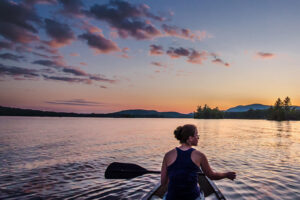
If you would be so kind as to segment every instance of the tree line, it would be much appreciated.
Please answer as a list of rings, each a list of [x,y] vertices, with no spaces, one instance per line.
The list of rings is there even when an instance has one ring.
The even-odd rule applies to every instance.
[[[292,106],[290,97],[287,97],[282,101],[279,97],[276,101],[272,107],[271,105],[268,109],[262,110],[257,110],[249,109],[248,111],[244,112],[228,112],[222,111],[217,107],[212,109],[206,104],[205,103],[204,107],[198,106],[196,111],[194,113],[194,118],[201,119],[256,119],[264,119],[281,121],[284,120],[300,120],[300,110],[297,110],[295,106]]]
[[[217,107],[213,109],[211,109],[206,103],[203,108],[200,106],[197,107],[197,111],[195,112],[194,113],[194,118],[205,119],[220,119],[224,118],[224,112],[219,110],[219,108]]]
[[[287,97],[282,101],[279,97],[276,101],[275,104],[268,109],[268,114],[267,119],[272,120],[282,121],[283,120],[300,120],[300,110],[296,110],[296,107],[292,106],[291,101],[292,100],[288,97]]]

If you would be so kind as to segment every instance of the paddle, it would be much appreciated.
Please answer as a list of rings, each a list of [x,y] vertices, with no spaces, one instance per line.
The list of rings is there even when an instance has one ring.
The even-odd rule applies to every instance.
[[[105,178],[110,179],[129,179],[137,177],[141,175],[152,173],[153,174],[160,174],[160,171],[151,171],[144,168],[138,165],[129,163],[125,163],[113,162],[107,168],[105,172]]]
[[[126,163],[112,162],[107,168],[105,172],[105,178],[108,179],[129,179],[137,177],[141,175],[147,174],[150,173],[156,174],[160,174],[160,171],[151,171],[144,168],[138,165],[130,163]],[[225,200],[225,198],[221,192],[213,182],[207,177],[205,175],[201,170],[199,173],[198,171],[198,180],[202,190],[203,190],[205,197],[209,196],[210,194],[215,193],[216,196],[218,200]]]

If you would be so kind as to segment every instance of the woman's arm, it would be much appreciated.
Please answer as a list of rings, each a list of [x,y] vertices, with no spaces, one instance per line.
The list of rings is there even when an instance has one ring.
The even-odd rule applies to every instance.
[[[202,169],[204,173],[204,174],[212,180],[219,180],[225,178],[227,178],[233,180],[236,178],[236,173],[234,172],[226,172],[224,173],[214,172],[211,168],[206,157],[202,152],[201,154],[201,162],[200,164]]]
[[[167,153],[164,157],[162,164],[161,173],[161,185],[164,187],[166,187],[168,183],[167,167],[167,161],[166,163],[167,157]]]

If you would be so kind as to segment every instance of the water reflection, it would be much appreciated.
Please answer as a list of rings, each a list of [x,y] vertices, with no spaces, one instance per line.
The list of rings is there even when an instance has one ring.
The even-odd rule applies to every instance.
[[[282,196],[286,199],[300,199],[300,122],[274,122],[263,120],[205,120],[183,119],[142,119],[68,118],[40,118],[2,117],[0,121],[0,199],[32,199],[37,198],[62,199],[139,199],[155,185],[159,179],[158,175],[146,175],[130,180],[104,180],[104,172],[109,163],[116,161],[136,163],[150,170],[160,170],[162,158],[165,152],[178,145],[173,135],[173,130],[179,125],[190,123],[195,124],[198,128],[200,136],[199,144],[196,148],[206,154],[213,169],[220,171],[231,169],[237,171],[238,176],[235,182],[224,180],[215,182],[229,199],[277,199]]]
[[[289,122],[291,121],[278,121],[280,122],[276,122],[277,126],[277,136],[280,137],[289,137],[291,136],[290,132],[291,134],[292,126],[291,128],[292,124]]]

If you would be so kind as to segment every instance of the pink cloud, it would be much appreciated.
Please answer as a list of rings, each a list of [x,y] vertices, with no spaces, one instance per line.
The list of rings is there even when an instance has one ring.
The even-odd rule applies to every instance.
[[[122,53],[121,57],[124,58],[128,59],[129,58],[128,53],[129,49],[130,48],[126,47],[122,49]]]
[[[183,28],[180,28],[176,26],[172,26],[164,24],[163,23],[162,27],[166,34],[166,35],[180,38],[184,39],[193,40],[202,40],[205,38],[209,37],[208,34],[204,31],[196,31],[192,32],[191,30]]]
[[[71,44],[74,39],[75,41],[75,37],[73,32],[69,26],[68,24],[64,24],[57,21],[55,21],[51,19],[45,19],[46,28],[46,32],[52,39],[52,40],[45,42],[45,43],[54,48],[58,48],[63,46]]]
[[[20,67],[10,66],[4,65],[0,63],[0,77],[8,76],[12,77],[16,80],[21,80],[22,77],[22,80],[29,79],[34,79],[38,77],[39,77],[39,70],[33,69],[24,68]]]
[[[275,57],[275,54],[271,53],[262,52],[258,52],[256,55],[260,58],[265,59],[270,59]]]
[[[215,59],[211,61],[214,63],[224,65],[224,66],[228,67],[231,65],[229,63],[225,62],[221,59],[219,58],[215,58]]]
[[[45,42],[45,44],[49,45],[49,46],[54,48],[58,48],[71,44],[73,41],[73,39],[69,38],[71,39],[66,39],[62,41],[56,40],[54,39],[50,41]]]
[[[83,21],[81,27],[82,29],[88,31],[90,33],[101,33],[102,35],[102,30],[96,26],[93,25],[86,21]]]
[[[30,43],[34,41],[39,41],[39,37],[26,29],[24,29],[24,28],[11,23],[4,22],[0,22],[0,36],[1,34],[4,38],[8,39],[13,42],[24,43]]]
[[[163,49],[163,47],[159,45],[156,45],[152,44],[154,45],[150,45],[150,52],[149,50],[150,55],[160,55],[164,54]]]
[[[158,67],[167,68],[167,65],[163,64],[159,62],[151,62],[151,64]]]
[[[96,53],[104,53],[104,54],[113,52],[120,51],[120,49],[115,42],[112,41],[105,38],[104,38],[102,34],[99,34],[85,33],[81,35],[80,34],[79,38],[87,41],[88,45],[95,50]]]
[[[117,31],[113,31],[111,32],[110,33],[110,37],[113,38],[118,38],[119,36]]]
[[[202,64],[205,59],[206,61],[208,54],[208,53],[204,51],[200,52],[199,52],[195,50],[194,49],[188,57],[187,63],[188,62],[195,64]]]
[[[127,47],[123,48],[122,51],[123,53],[127,53],[129,50],[129,48]]]
[[[182,56],[188,56],[190,55],[190,51],[187,49],[182,47],[176,48],[170,47],[168,51],[166,53],[172,58],[178,58]]]

